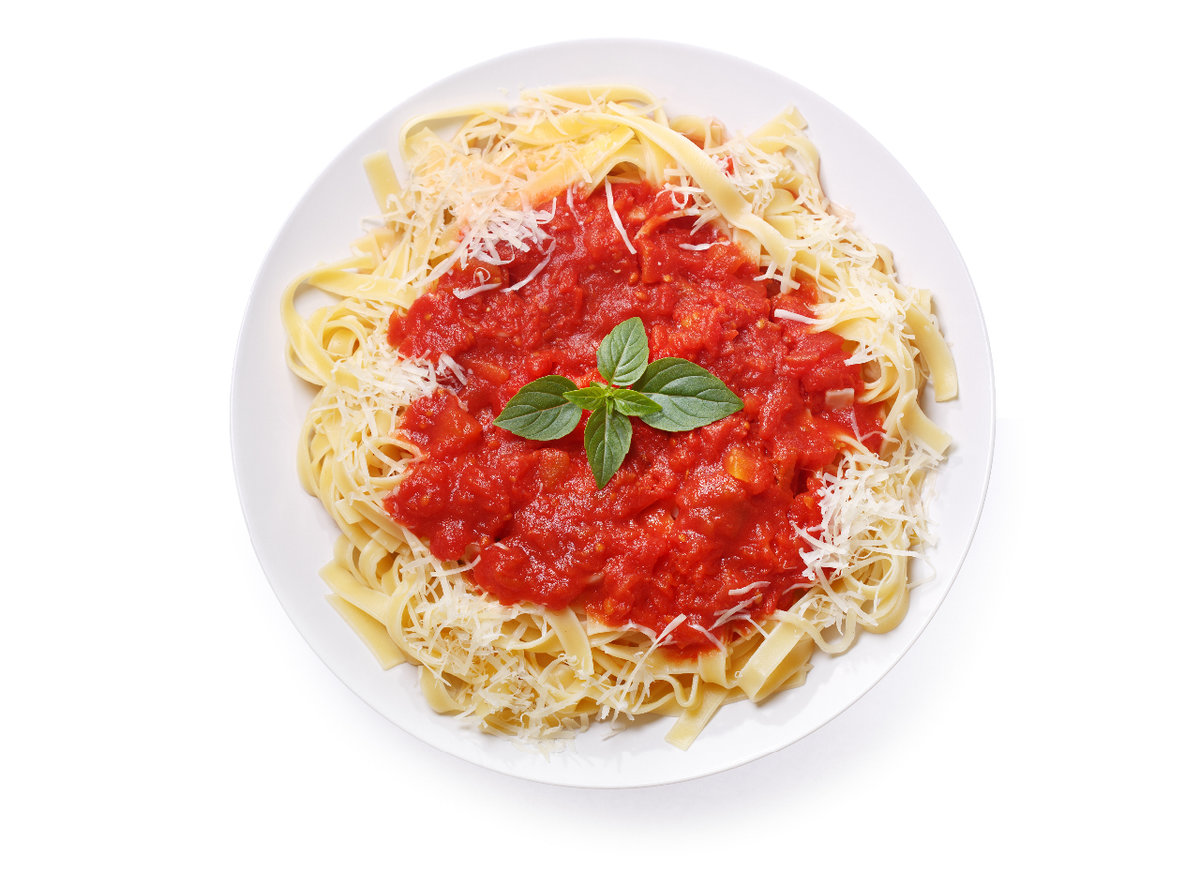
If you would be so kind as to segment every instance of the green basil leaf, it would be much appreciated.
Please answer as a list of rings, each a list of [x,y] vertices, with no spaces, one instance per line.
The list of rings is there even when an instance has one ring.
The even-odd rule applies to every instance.
[[[588,387],[569,391],[563,394],[563,398],[585,410],[594,411],[600,407],[613,392],[612,388],[594,382]]]
[[[649,397],[634,390],[622,388],[611,391],[611,394],[615,409],[619,412],[631,417],[641,417],[661,411],[661,405]]]
[[[574,390],[576,386],[570,379],[556,375],[549,375],[537,379],[523,386],[494,420],[495,425],[522,437],[535,440],[552,440],[564,437],[576,427],[582,416],[582,409],[568,401],[564,396],[566,392]]]
[[[614,409],[606,402],[590,415],[584,430],[584,441],[587,457],[598,488],[603,488],[619,468],[629,450],[633,428],[628,417]]]
[[[650,364],[634,387],[661,406],[661,411],[641,416],[645,423],[658,429],[669,431],[686,431],[706,425],[741,410],[745,405],[719,378],[698,365],[680,358],[667,357]]]
[[[646,368],[649,356],[648,340],[642,320],[635,316],[619,324],[601,341],[597,353],[597,362],[600,373],[610,383],[620,386],[628,386],[637,381]]]

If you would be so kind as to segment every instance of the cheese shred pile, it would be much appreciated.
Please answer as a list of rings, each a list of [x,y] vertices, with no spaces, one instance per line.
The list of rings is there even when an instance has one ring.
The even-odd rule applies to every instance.
[[[411,120],[399,136],[402,174],[385,152],[364,160],[380,213],[344,261],[316,268],[296,279],[281,300],[290,369],[317,389],[301,435],[297,470],[307,491],[320,499],[341,532],[332,561],[320,572],[332,591],[330,601],[387,668],[411,663],[431,709],[467,720],[488,732],[537,739],[570,734],[600,720],[662,715],[676,718],[666,740],[686,749],[723,704],[739,699],[758,700],[804,682],[814,650],[844,653],[860,631],[887,632],[904,617],[910,583],[908,566],[927,538],[923,482],[950,447],[949,436],[928,419],[918,403],[928,382],[939,402],[956,396],[955,366],[932,311],[931,295],[898,282],[890,253],[855,230],[848,214],[828,201],[819,182],[819,159],[799,111],[788,109],[749,135],[733,137],[711,118],[668,116],[652,95],[630,88],[567,88],[526,93],[515,105],[484,105]],[[682,615],[657,634],[637,625],[605,626],[578,610],[502,604],[471,586],[471,563],[437,560],[424,542],[393,520],[382,507],[414,456],[394,435],[398,417],[415,399],[467,379],[453,358],[401,360],[387,340],[388,321],[455,267],[482,264],[464,295],[516,291],[493,280],[485,265],[502,266],[516,251],[541,251],[544,265],[555,254],[546,229],[555,196],[583,197],[603,187],[611,206],[612,184],[646,181],[672,192],[676,217],[716,226],[787,294],[804,274],[816,282],[819,298],[812,318],[779,309],[775,317],[800,319],[850,340],[867,385],[859,401],[885,404],[884,446],[878,455],[851,439],[844,460],[821,477],[822,527],[806,531],[806,591],[794,606],[755,623],[744,613],[753,600],[753,584],[737,592],[747,596],[702,633],[736,622],[736,638],[691,661],[667,656],[662,649]],[[317,307],[299,305],[300,296],[317,298]],[[630,244],[613,209],[618,233]]]

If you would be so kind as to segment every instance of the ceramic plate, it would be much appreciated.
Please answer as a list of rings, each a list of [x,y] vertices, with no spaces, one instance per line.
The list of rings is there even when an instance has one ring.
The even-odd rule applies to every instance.
[[[888,152],[844,113],[794,82],[748,62],[693,47],[645,41],[603,40],[545,46],[501,57],[459,73],[404,101],[350,143],[298,204],[266,258],[251,295],[240,338],[233,381],[231,430],[235,469],[247,525],[264,570],[286,612],[321,659],[363,700],[409,733],[435,747],[488,768],[536,781],[579,786],[639,786],[684,780],[730,768],[782,748],[819,728],[857,700],[899,660],[932,618],[962,564],[982,508],[991,459],[994,425],[991,361],[981,312],[966,268],[948,232],[922,191]],[[361,220],[377,211],[360,162],[370,152],[394,148],[402,122],[415,115],[513,95],[524,88],[559,84],[635,84],[663,98],[669,114],[715,115],[734,131],[750,131],[791,104],[809,120],[809,134],[821,152],[823,180],[830,198],[854,212],[859,229],[893,249],[902,281],[933,290],[936,310],[959,367],[960,398],[948,403],[924,403],[934,420],[951,433],[956,444],[936,480],[931,516],[939,543],[927,553],[931,579],[914,589],[908,615],[898,628],[884,635],[865,635],[845,656],[817,656],[806,685],[758,705],[743,701],[725,706],[686,753],[664,742],[669,720],[654,720],[617,732],[602,723],[547,757],[503,738],[490,737],[427,709],[409,665],[385,671],[326,601],[327,589],[316,572],[330,557],[336,530],[317,501],[300,490],[295,469],[295,445],[312,392],[285,368],[278,300],[289,280],[315,263],[340,259],[360,230]]]

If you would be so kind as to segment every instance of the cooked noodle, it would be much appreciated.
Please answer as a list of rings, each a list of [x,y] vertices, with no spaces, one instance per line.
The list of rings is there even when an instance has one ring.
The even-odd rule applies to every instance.
[[[282,297],[291,370],[318,389],[302,430],[298,468],[305,489],[320,499],[342,533],[332,561],[321,571],[337,608],[385,666],[416,664],[421,689],[434,710],[470,720],[489,732],[539,738],[585,727],[596,719],[654,713],[678,717],[667,740],[686,748],[722,704],[742,697],[757,700],[804,681],[814,649],[840,654],[852,645],[859,631],[884,632],[896,626],[906,612],[910,561],[926,537],[922,482],[949,447],[949,437],[926,417],[918,402],[927,379],[937,400],[953,398],[957,389],[953,362],[932,313],[930,295],[898,283],[890,253],[858,233],[821,191],[817,155],[796,109],[787,110],[749,136],[730,138],[716,121],[668,116],[650,95],[627,88],[601,90],[561,89],[527,94],[514,106],[481,106],[409,122],[399,144],[408,174],[401,180],[386,155],[371,155],[365,165],[381,211],[380,224],[354,243],[352,257],[299,276]],[[719,646],[691,660],[668,655],[662,647],[682,616],[657,635],[637,626],[604,626],[579,609],[549,610],[537,605],[505,605],[472,586],[470,563],[437,560],[423,541],[393,520],[382,505],[415,457],[396,433],[397,418],[412,401],[465,376],[453,359],[401,359],[386,339],[389,315],[405,309],[452,267],[503,260],[496,239],[532,247],[545,241],[546,204],[561,193],[576,197],[631,179],[671,190],[679,217],[719,226],[787,294],[804,274],[816,282],[819,298],[812,318],[785,312],[852,341],[867,384],[860,401],[884,403],[884,446],[878,455],[852,439],[841,463],[821,478],[822,527],[807,534],[807,591],[793,606],[754,623],[732,612],[740,632],[722,645],[710,626],[693,626]],[[325,305],[303,317],[295,297],[312,291],[323,294]],[[484,282],[470,292],[504,292]],[[446,139],[434,132],[456,123]]]

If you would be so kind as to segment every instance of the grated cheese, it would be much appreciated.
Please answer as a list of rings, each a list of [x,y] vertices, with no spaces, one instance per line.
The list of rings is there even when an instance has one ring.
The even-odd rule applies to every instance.
[[[613,198],[611,184],[606,177],[604,184],[608,208],[614,224],[620,236],[629,252],[636,255],[636,250],[632,244],[628,236],[625,228],[616,210]]]
[[[402,182],[376,164],[376,198],[385,214],[346,269],[356,281],[325,288],[344,298],[306,324],[287,313],[292,368],[321,388],[307,420],[300,474],[344,532],[335,564],[364,588],[346,602],[389,605],[373,614],[403,658],[420,664],[420,685],[433,706],[492,731],[537,737],[585,727],[591,720],[655,710],[703,708],[706,677],[664,662],[658,649],[686,619],[680,614],[658,633],[637,625],[600,626],[583,617],[555,615],[557,630],[544,608],[504,606],[470,587],[471,562],[444,563],[378,508],[412,461],[415,451],[392,436],[398,411],[452,381],[465,385],[468,375],[453,358],[399,359],[386,339],[386,319],[454,267],[510,265],[518,253],[537,251],[543,259],[523,280],[507,288],[479,268],[474,286],[456,291],[460,299],[495,290],[517,291],[541,274],[555,250],[545,226],[556,216],[551,194],[566,189],[566,207],[574,212],[574,184],[589,193],[602,181],[610,215],[627,250],[637,254],[615,206],[610,176],[625,182],[632,164],[668,189],[677,218],[691,218],[693,233],[716,221],[785,294],[798,287],[801,272],[817,283],[812,317],[778,308],[774,317],[837,331],[856,347],[850,362],[868,364],[863,400],[891,399],[884,459],[856,449],[820,481],[821,524],[794,531],[809,549],[803,553],[804,594],[790,611],[769,615],[761,626],[748,615],[765,580],[729,591],[738,600],[708,627],[687,624],[722,647],[713,630],[734,623],[746,625],[727,646],[730,663],[707,690],[721,697],[740,676],[753,632],[766,638],[784,628],[832,653],[850,646],[857,626],[884,628],[895,615],[884,599],[906,591],[907,581],[880,583],[878,573],[900,571],[928,537],[919,485],[938,461],[937,451],[921,447],[919,415],[895,397],[916,395],[931,369],[916,334],[937,328],[928,297],[897,282],[890,253],[853,229],[851,213],[830,202],[821,190],[816,159],[797,112],[785,112],[759,134],[729,139],[715,125],[702,125],[703,155],[689,162],[685,149],[672,151],[666,126],[639,133],[662,116],[642,94],[623,102],[571,92],[530,94],[517,108],[482,108],[446,140],[421,127],[407,127],[400,146],[412,172]],[[762,230],[748,231],[719,210],[740,197]],[[573,621],[585,623],[586,657],[555,635]],[[636,155],[660,152],[671,158],[649,169]],[[846,391],[827,392],[831,407],[847,401]],[[683,250],[704,251],[718,243],[680,244]],[[802,679],[808,665],[798,664],[787,681]]]

